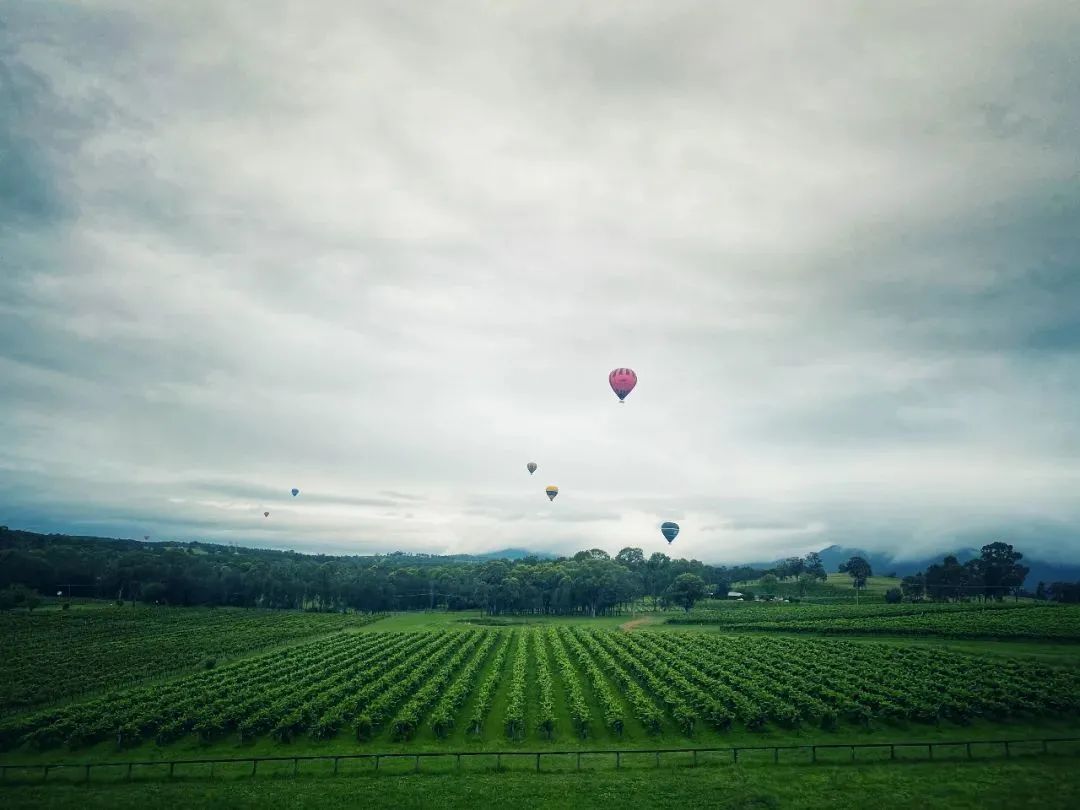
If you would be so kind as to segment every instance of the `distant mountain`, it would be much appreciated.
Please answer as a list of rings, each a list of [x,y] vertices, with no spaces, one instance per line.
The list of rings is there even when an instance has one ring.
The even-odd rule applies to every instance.
[[[902,577],[926,570],[928,566],[941,562],[946,555],[953,554],[961,564],[980,555],[980,549],[966,548],[950,551],[944,551],[939,554],[922,558],[896,560],[894,555],[888,552],[873,552],[856,548],[831,545],[818,552],[828,573],[834,573],[845,562],[853,556],[861,556],[869,562],[875,575],[885,575],[895,573]],[[1070,582],[1080,581],[1080,565],[1056,563],[1030,558],[1026,556],[1020,561],[1030,569],[1024,586],[1033,591],[1039,581],[1049,583],[1057,581]],[[778,561],[763,563],[749,563],[754,568],[772,568]]]

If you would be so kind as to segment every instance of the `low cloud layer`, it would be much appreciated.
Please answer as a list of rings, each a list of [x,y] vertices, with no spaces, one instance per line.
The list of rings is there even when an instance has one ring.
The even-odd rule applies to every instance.
[[[621,549],[669,550],[657,526],[670,518],[683,525],[672,552],[718,561],[766,558],[838,542],[911,553],[1002,538],[1054,559],[1080,555],[1080,61],[1080,9],[1071,2],[909,4],[698,3],[322,3],[15,2],[0,18],[0,522],[44,531],[225,541],[331,552]],[[641,383],[621,406],[606,385],[609,369],[632,366]]]

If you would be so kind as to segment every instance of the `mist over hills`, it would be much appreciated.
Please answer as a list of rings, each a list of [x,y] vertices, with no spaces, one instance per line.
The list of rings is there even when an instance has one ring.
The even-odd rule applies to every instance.
[[[827,572],[832,573],[837,571],[839,566],[853,556],[861,556],[869,562],[875,575],[885,575],[895,573],[901,577],[924,571],[930,565],[941,562],[946,555],[953,554],[961,564],[980,555],[979,548],[969,547],[943,551],[939,554],[909,559],[897,559],[895,554],[885,551],[868,551],[862,548],[841,546],[834,544],[818,551]],[[1025,555],[1021,563],[1030,569],[1025,581],[1025,587],[1032,588],[1039,582],[1080,581],[1080,564],[1057,563],[1028,557],[1023,547],[1014,544],[1014,549]],[[777,564],[779,559],[768,562],[752,562],[747,565],[756,568],[770,568]]]

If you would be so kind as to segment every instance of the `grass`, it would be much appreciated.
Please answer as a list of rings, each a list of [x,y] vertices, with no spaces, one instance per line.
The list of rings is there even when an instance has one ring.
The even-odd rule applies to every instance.
[[[168,782],[0,787],[0,799],[6,808],[109,808],[169,806],[196,808],[318,807],[473,808],[484,803],[511,803],[515,806],[590,809],[629,803],[652,808],[838,808],[880,801],[892,808],[1055,808],[1080,807],[1080,759],[1070,756],[1050,756],[1031,759],[803,765],[711,764],[692,769],[676,762],[654,769],[649,762],[619,771],[594,769],[590,762],[580,774],[569,761],[563,770],[533,773],[530,762],[500,773],[466,771],[460,774],[363,772],[331,779],[312,776],[249,779],[242,775],[222,775],[215,781],[180,779]]]

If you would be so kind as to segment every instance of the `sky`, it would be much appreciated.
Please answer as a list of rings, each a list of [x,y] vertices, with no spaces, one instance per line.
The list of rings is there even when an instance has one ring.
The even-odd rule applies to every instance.
[[[590,2],[212,2],[7,0],[0,8],[0,523],[38,531],[222,542],[331,553],[618,550],[627,545],[715,562],[764,560],[838,543],[910,556],[1002,539],[1041,559],[1080,560],[1080,51],[1080,6],[1074,2]],[[606,378],[616,366],[635,369],[639,386],[620,405]],[[670,549],[658,528],[667,519],[683,527]]]

